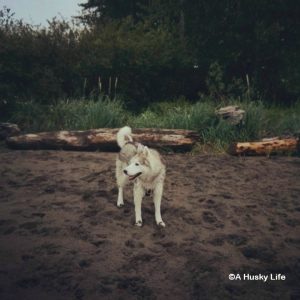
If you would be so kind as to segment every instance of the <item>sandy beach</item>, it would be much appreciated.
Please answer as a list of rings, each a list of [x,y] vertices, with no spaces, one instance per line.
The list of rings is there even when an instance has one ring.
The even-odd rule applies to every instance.
[[[125,195],[125,208],[116,208],[117,190],[115,182],[115,153],[51,151],[12,151],[1,147],[0,156],[0,300],[67,299],[89,300],[110,299],[300,299],[300,157],[233,157],[225,155],[164,154],[167,165],[167,174],[162,205],[162,215],[167,227],[162,230],[155,225],[153,201],[150,197],[143,199],[143,211],[144,225],[141,229],[134,226],[134,211],[132,195],[132,186],[128,186]],[[229,274],[269,275],[268,280],[229,280]],[[281,276],[273,277],[278,274],[285,275],[285,281]]]

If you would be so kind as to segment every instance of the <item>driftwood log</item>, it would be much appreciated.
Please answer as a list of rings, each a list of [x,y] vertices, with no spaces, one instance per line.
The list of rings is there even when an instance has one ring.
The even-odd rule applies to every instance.
[[[239,106],[228,106],[219,109],[215,112],[219,117],[225,120],[230,124],[232,125],[236,125],[240,124],[243,120],[245,116],[245,111],[239,108]]]
[[[14,136],[20,134],[20,130],[18,126],[18,125],[10,123],[0,123],[0,140],[3,140],[7,138],[7,137]]]
[[[72,150],[91,151],[95,150],[108,151],[118,151],[119,148],[116,142],[116,134],[119,129],[93,129],[85,131],[68,131],[46,132],[32,134],[28,134],[6,138],[7,146],[13,149],[53,149]],[[189,151],[198,140],[198,135],[195,131],[170,129],[133,129],[133,139],[143,144],[153,148],[164,148],[179,151]]]
[[[300,142],[299,138],[279,138],[275,138],[265,139],[261,141],[257,142],[240,142],[233,144],[229,147],[228,152],[233,155],[269,155],[273,154],[294,153],[300,152]]]

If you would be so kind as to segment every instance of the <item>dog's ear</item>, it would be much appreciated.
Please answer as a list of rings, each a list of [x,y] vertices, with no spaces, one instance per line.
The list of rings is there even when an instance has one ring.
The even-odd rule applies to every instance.
[[[143,145],[139,143],[137,147],[137,153],[140,153],[138,154],[143,153],[144,147]]]
[[[125,135],[125,140],[129,141],[130,142],[134,141],[133,140],[131,136],[129,135]]]
[[[148,156],[149,152],[149,149],[146,145],[143,150],[143,154],[146,156]]]

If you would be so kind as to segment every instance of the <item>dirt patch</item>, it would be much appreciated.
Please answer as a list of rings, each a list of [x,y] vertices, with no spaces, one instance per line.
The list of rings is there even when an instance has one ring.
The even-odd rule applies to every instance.
[[[298,299],[300,292],[298,288],[300,263],[299,223],[300,215],[300,158],[284,157],[237,158],[224,155],[217,156],[172,154],[163,156],[167,162],[167,175],[162,205],[162,215],[167,227],[162,229],[156,227],[154,219],[154,209],[151,197],[146,197],[143,201],[144,227],[134,228],[134,211],[131,187],[127,188],[125,195],[125,206],[122,210],[116,207],[117,193],[114,176],[115,154],[54,151],[12,151],[1,149],[0,154],[0,265],[0,299],[7,299],[235,299]],[[230,281],[227,276],[231,274],[285,274],[286,281]]]

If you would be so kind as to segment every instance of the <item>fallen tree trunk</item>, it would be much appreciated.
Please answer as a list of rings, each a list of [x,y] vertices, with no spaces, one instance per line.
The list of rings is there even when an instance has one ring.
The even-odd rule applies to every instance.
[[[257,142],[239,142],[231,145],[228,150],[228,153],[234,155],[265,155],[276,154],[291,153],[295,153],[300,151],[300,142],[299,138],[270,138],[272,139],[267,139]]]
[[[28,134],[7,138],[6,142],[8,146],[13,149],[53,149],[72,150],[91,151],[95,150],[108,151],[118,151],[119,148],[116,142],[116,134],[119,129],[94,129],[83,131],[69,131],[47,132],[32,134]],[[179,151],[189,151],[199,138],[195,131],[170,129],[133,129],[133,139],[136,141],[153,148],[166,148]]]
[[[10,123],[0,123],[0,140],[3,140],[7,138],[7,137],[14,136],[20,134],[20,130],[18,126],[18,125]]]

